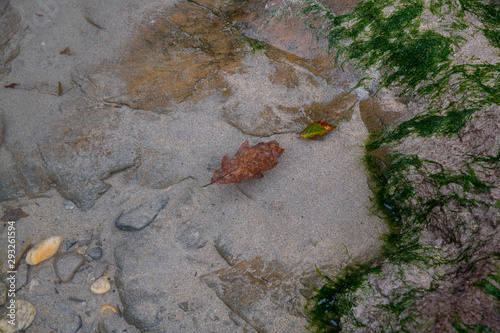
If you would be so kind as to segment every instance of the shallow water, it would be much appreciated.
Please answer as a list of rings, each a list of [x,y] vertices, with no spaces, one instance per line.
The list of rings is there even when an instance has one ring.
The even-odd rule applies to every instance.
[[[50,329],[64,330],[81,318],[83,332],[90,332],[99,324],[133,325],[144,331],[200,331],[207,328],[218,332],[259,331],[303,331],[307,321],[302,308],[314,285],[321,283],[314,266],[332,274],[348,263],[377,253],[379,233],[386,229],[384,222],[369,213],[369,191],[362,161],[363,145],[368,133],[361,118],[357,94],[345,94],[357,75],[334,67],[311,37],[286,50],[281,50],[280,21],[268,23],[276,26],[261,50],[254,50],[244,32],[245,15],[228,16],[215,4],[172,3],[133,14],[134,2],[66,3],[64,13],[42,29],[28,28],[27,39],[21,40],[21,51],[4,82],[46,82],[51,87],[62,81],[64,94],[59,96],[34,90],[8,89],[0,90],[6,131],[0,150],[2,174],[2,206],[22,207],[30,216],[18,221],[18,241],[35,243],[55,234],[80,241],[69,252],[101,247],[104,256],[96,260],[86,255],[86,262],[69,283],[56,284],[51,260],[30,268],[21,260],[18,297],[32,302],[40,311],[28,332]],[[276,139],[285,150],[277,166],[263,174],[264,178],[240,184],[201,186],[207,184],[225,154],[233,155],[246,139],[252,144]],[[138,231],[122,231],[113,224],[119,215],[143,207],[165,193],[170,200],[147,227]],[[312,140],[298,139],[298,133],[313,120],[330,120],[338,127],[323,138]],[[90,286],[105,264],[112,291],[101,295],[91,294]],[[100,316],[99,309],[108,302],[123,310],[124,318]],[[92,55],[109,45],[109,49],[97,61]],[[123,29],[123,19],[135,17],[127,31]],[[75,56],[58,54],[69,45]],[[83,15],[89,15],[103,30],[89,23]],[[269,15],[252,4],[259,15]],[[254,29],[253,39],[264,29]],[[15,8],[29,8],[22,1]],[[115,17],[104,15],[117,10]],[[115,37],[121,42],[107,43]],[[57,320],[62,313],[67,320]]]

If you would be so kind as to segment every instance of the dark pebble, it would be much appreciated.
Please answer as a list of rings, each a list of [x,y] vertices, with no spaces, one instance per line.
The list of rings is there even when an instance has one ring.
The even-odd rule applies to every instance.
[[[77,239],[73,238],[69,239],[67,239],[66,242],[66,251],[70,250],[78,241]]]
[[[178,303],[178,305],[182,310],[186,312],[189,311],[189,307],[188,302],[180,302],[182,303]]]
[[[88,256],[95,260],[101,259],[103,252],[101,247],[93,247],[93,248],[89,250],[86,252]]]

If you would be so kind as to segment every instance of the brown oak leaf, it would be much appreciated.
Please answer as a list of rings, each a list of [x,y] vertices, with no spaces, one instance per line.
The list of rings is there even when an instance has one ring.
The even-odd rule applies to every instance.
[[[18,208],[14,209],[6,209],[3,216],[0,220],[5,221],[3,222],[16,221],[16,223],[19,219],[24,218],[29,216],[29,214],[25,213],[21,208]]]
[[[250,147],[248,141],[245,141],[240,147],[234,157],[230,159],[228,154],[223,157],[221,168],[215,171],[210,183],[205,186],[215,183],[221,184],[240,183],[245,179],[258,179],[263,177],[262,172],[269,170],[278,164],[275,160],[283,154],[284,149],[279,146],[278,142],[274,140],[266,143],[259,143],[254,146]]]

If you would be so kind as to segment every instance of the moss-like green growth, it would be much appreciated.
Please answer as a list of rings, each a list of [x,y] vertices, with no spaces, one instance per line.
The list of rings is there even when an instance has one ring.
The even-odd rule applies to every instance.
[[[472,13],[479,18],[484,27],[482,29],[484,34],[489,40],[491,45],[495,47],[500,48],[500,3],[493,1],[490,3],[485,3],[481,1],[473,0],[458,0],[463,10]]]
[[[377,189],[374,199],[377,207],[387,218],[389,225],[389,231],[383,238],[382,251],[384,262],[399,265],[417,264],[426,267],[462,262],[473,264],[469,259],[475,248],[467,248],[455,259],[440,258],[435,248],[423,245],[420,239],[422,231],[429,222],[430,213],[436,207],[443,206],[452,199],[462,206],[486,204],[482,201],[466,198],[471,193],[483,193],[491,189],[492,185],[480,180],[475,169],[494,168],[500,164],[500,151],[498,156],[469,156],[469,161],[466,165],[466,171],[447,170],[440,164],[432,161],[419,159],[416,155],[395,154],[389,157],[389,164],[384,172],[380,172],[373,156],[368,153],[365,158],[366,165],[377,185]],[[361,265],[350,267],[334,280],[324,275],[325,284],[311,300],[309,307],[309,312],[312,318],[310,328],[314,328],[318,332],[341,332],[340,319],[348,317],[351,323],[362,327],[362,322],[353,315],[352,309],[356,304],[353,294],[366,283],[368,275],[380,273],[381,261],[373,261]],[[407,309],[424,293],[432,291],[419,288],[410,288],[390,301],[388,305],[381,306],[395,318],[399,318],[398,323],[403,327],[416,324],[412,313],[401,314]],[[417,196],[414,183],[408,179],[411,174],[427,175],[429,183],[438,190],[433,196],[426,198]],[[462,192],[455,192],[445,195],[441,193],[439,189],[452,183],[460,185]],[[485,280],[481,282],[487,291],[496,297],[498,295],[494,285]],[[427,169],[430,164],[439,166],[439,170],[430,173]],[[415,206],[407,203],[415,199],[419,204]],[[491,275],[489,277],[495,281],[499,277]]]
[[[453,65],[454,47],[459,47],[465,40],[452,29],[448,29],[447,36],[440,32],[422,28],[421,16],[425,8],[422,0],[415,0],[402,3],[397,1],[362,1],[352,13],[336,16],[314,0],[306,0],[307,5],[303,13],[311,13],[329,23],[327,36],[330,48],[336,49],[336,60],[352,61],[364,68],[374,68],[381,71],[382,75],[379,81],[380,87],[398,86],[403,88],[401,94],[412,94],[419,98],[426,97],[429,107],[424,114],[402,124],[392,132],[383,135],[381,141],[372,144],[372,150],[386,143],[400,139],[414,133],[421,136],[442,135],[452,135],[459,132],[473,113],[485,105],[497,104],[500,100],[500,64],[465,64]],[[498,42],[500,29],[500,14],[493,11],[494,5],[484,5],[476,1],[444,1],[432,1],[429,9],[435,15],[444,17],[445,13],[455,19],[454,28],[465,29],[469,26],[464,22],[466,10],[477,15],[488,29],[482,29],[492,42]]]
[[[489,30],[485,29],[483,32],[486,37],[490,40],[490,44],[495,47],[498,48],[500,48],[500,31],[496,30]]]
[[[378,182],[378,190],[375,196],[376,204],[388,219],[389,225],[389,233],[383,236],[384,242],[382,249],[384,255],[391,260],[406,263],[416,260],[421,260],[426,261],[425,252],[419,242],[420,229],[422,224],[426,217],[426,211],[417,212],[402,203],[415,197],[415,190],[412,182],[408,180],[405,174],[407,170],[419,170],[423,165],[417,156],[411,156],[398,154],[391,157],[390,165],[386,171],[376,179]],[[401,223],[403,218],[412,218],[414,223],[410,225],[405,225]]]
[[[461,320],[456,320],[452,322],[453,329],[454,328],[457,332],[458,333],[471,333],[475,332],[480,333],[494,333],[498,331],[480,324],[472,325],[468,325],[464,324]]]
[[[342,276],[339,276],[334,280],[323,274],[317,269],[317,271],[324,279],[325,283],[319,290],[315,290],[317,294],[313,296],[308,305],[308,311],[311,318],[311,323],[309,328],[314,328],[316,332],[327,333],[341,332],[340,321],[342,317],[347,316],[359,327],[365,326],[354,315],[351,310],[355,304],[354,293],[360,288],[365,281],[366,276],[370,274],[378,274],[381,270],[380,266],[367,264],[361,265],[349,266],[344,269]]]
[[[447,37],[431,30],[420,30],[421,22],[420,18],[425,7],[422,0],[413,0],[402,3],[395,1],[365,1],[360,3],[353,12],[345,15],[335,16],[315,1],[305,1],[308,5],[303,12],[318,14],[330,24],[328,35],[329,47],[337,51],[336,60],[342,59],[353,61],[365,68],[375,68],[384,71],[380,80],[381,86],[397,85],[405,88],[403,94],[414,89],[421,83],[437,77],[441,72],[450,67],[453,47],[464,41],[460,36]],[[387,15],[387,10],[392,5],[393,11]]]
[[[484,64],[468,64],[456,65],[445,72],[443,72],[439,79],[421,88],[419,92],[439,105],[443,105],[443,99],[449,100],[452,96],[452,102],[446,106],[447,109],[456,108],[465,105],[460,108],[468,107],[475,109],[485,106],[499,103],[500,94],[499,77],[500,63],[496,64],[482,63]],[[431,105],[429,110],[436,110],[435,105]]]
[[[414,326],[420,326],[415,320],[415,316],[410,312],[406,313],[425,292],[431,291],[435,289],[435,287],[428,290],[421,288],[410,288],[404,292],[391,299],[387,305],[379,305],[378,307],[385,310],[389,313],[395,318],[401,317],[400,324],[401,328],[402,327],[401,331],[408,332],[405,328],[411,325]],[[391,329],[391,324],[389,321],[387,324],[386,331],[394,331],[394,329]]]
[[[477,176],[473,168],[469,164],[467,172],[461,171],[457,173],[444,169],[442,165],[439,164],[441,168],[440,172],[428,175],[430,178],[434,180],[436,184],[440,187],[453,183],[457,184],[461,186],[464,194],[473,190],[480,192],[484,192],[493,187],[480,180]]]
[[[500,273],[496,274],[492,273],[487,275],[487,278],[483,278],[474,285],[484,288],[485,291],[494,297],[499,301],[500,301],[500,288],[496,285],[500,285]]]
[[[432,0],[428,3],[421,0],[399,1],[395,0],[361,1],[352,13],[336,16],[315,0],[303,0],[306,4],[304,12],[322,21],[323,25],[314,24],[314,28],[323,27],[330,48],[336,52],[336,60],[340,62],[350,61],[364,69],[377,69],[381,75],[377,80],[379,88],[399,86],[401,93],[427,103],[428,107],[424,112],[400,124],[392,130],[370,134],[365,161],[374,181],[377,185],[374,199],[377,211],[382,213],[389,222],[389,233],[383,236],[382,259],[350,268],[333,280],[324,275],[325,284],[312,299],[310,304],[311,326],[319,332],[339,332],[343,319],[356,327],[366,325],[354,316],[352,308],[356,306],[355,293],[366,286],[369,275],[381,273],[369,271],[373,267],[380,270],[382,265],[434,267],[444,265],[453,265],[472,267],[480,260],[473,256],[479,245],[475,244],[464,246],[456,257],[444,258],[435,246],[427,246],[421,239],[422,231],[432,223],[431,213],[453,203],[453,207],[500,207],[500,200],[493,204],[482,201],[481,196],[492,188],[491,184],[481,180],[480,173],[488,169],[498,169],[500,153],[496,156],[464,156],[462,165],[456,170],[447,170],[437,162],[419,159],[417,155],[396,154],[389,157],[388,164],[382,169],[371,152],[390,142],[394,142],[413,135],[427,137],[435,135],[450,136],[458,134],[478,110],[500,103],[500,64],[454,62],[453,56],[464,41],[465,31],[472,26],[467,14],[475,15],[482,24],[471,29],[483,32],[493,46],[500,46],[500,5],[474,0]],[[418,325],[413,313],[404,311],[413,305],[415,300],[431,290],[406,286],[385,305],[380,307],[388,317],[386,331],[416,329]],[[494,282],[497,276],[491,275],[477,283],[497,299],[499,292]],[[451,241],[462,245],[457,229],[468,226],[457,224],[437,226],[445,228]],[[466,325],[456,320],[453,325],[457,331],[489,331],[480,325]],[[425,196],[417,194],[417,185],[409,179],[425,179],[428,192]],[[439,20],[438,29],[429,29],[429,13]],[[364,77],[357,85],[371,80]]]
[[[380,136],[379,140],[374,141],[368,145],[369,149],[373,150],[387,143],[399,140],[412,134],[426,137],[434,135],[449,136],[456,134],[463,128],[474,112],[483,107],[500,103],[500,64],[491,64],[485,63],[476,65],[465,64],[453,66],[432,83],[420,87],[419,93],[426,97],[431,103],[425,114],[419,115],[402,123],[395,129]]]
[[[370,142],[366,147],[370,150],[374,150],[387,143],[399,140],[408,136],[414,133],[420,136],[443,135],[452,135],[461,130],[475,110],[474,109],[458,110],[450,110],[445,116],[430,113],[417,116],[400,124],[397,128],[383,136],[378,140]]]

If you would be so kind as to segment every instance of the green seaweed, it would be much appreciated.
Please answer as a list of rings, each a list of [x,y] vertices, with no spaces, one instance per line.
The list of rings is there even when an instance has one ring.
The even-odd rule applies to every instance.
[[[489,40],[491,45],[497,48],[500,48],[500,31],[496,30],[483,29],[483,33]]]
[[[499,31],[500,29],[500,3],[485,3],[481,1],[473,0],[459,0],[460,5],[462,6],[463,10],[471,13],[478,17],[481,22],[484,26],[482,30],[484,34],[489,40],[491,45],[495,47],[500,47]]]
[[[488,279],[484,278],[474,284],[475,285],[483,288],[486,292],[494,297],[499,301],[500,301],[500,289],[498,286],[500,283],[500,273],[494,274],[496,273],[491,273],[486,275]]]
[[[473,332],[482,333],[493,333],[497,332],[496,330],[485,326],[480,324],[468,325],[464,324],[462,320],[456,319],[458,320],[455,320],[451,323],[453,328],[459,333],[469,333]]]
[[[365,326],[360,321],[356,319],[351,309],[355,304],[353,293],[359,289],[365,281],[365,277],[371,274],[379,274],[381,271],[381,267],[376,265],[362,264],[363,265],[349,266],[344,269],[342,275],[340,275],[334,280],[323,274],[317,268],[317,272],[324,278],[325,284],[318,290],[316,290],[316,295],[312,297],[309,303],[306,307],[311,318],[311,323],[309,327],[319,333],[332,333],[341,331],[341,326],[340,321],[342,317],[347,316],[359,327]]]
[[[420,88],[419,92],[433,102],[426,112],[400,124],[393,130],[383,134],[377,139],[368,144],[369,149],[373,150],[387,143],[400,140],[413,134],[425,137],[434,135],[443,136],[452,136],[460,131],[475,112],[481,108],[489,105],[498,104],[500,99],[500,64],[493,64],[485,63],[474,65],[467,64],[454,66],[448,70],[436,81]],[[456,100],[441,108],[436,108],[435,105],[444,105],[443,96],[451,97],[456,96]]]
[[[374,158],[369,152],[365,157],[365,162],[372,178],[377,184],[374,200],[375,208],[386,217],[389,227],[389,232],[383,236],[382,254],[383,262],[399,265],[403,264],[422,265],[426,267],[463,263],[473,265],[481,259],[470,259],[477,248],[467,247],[455,258],[449,259],[441,258],[434,248],[423,245],[420,241],[420,236],[424,227],[428,224],[431,211],[436,207],[445,206],[450,200],[455,199],[459,205],[464,206],[483,204],[485,202],[465,197],[466,193],[482,193],[491,189],[492,185],[480,180],[475,170],[480,166],[493,166],[500,163],[500,151],[498,156],[469,156],[470,161],[464,165],[465,171],[445,169],[442,165],[433,161],[423,160],[416,155],[395,154],[388,156],[388,164],[382,173]],[[368,268],[377,267],[376,274],[380,273],[381,261],[376,260],[366,264],[352,267],[342,272],[336,280],[323,275],[325,284],[312,299],[309,312],[312,317],[310,328],[316,328],[317,332],[339,332],[342,328],[331,323],[339,324],[341,319],[346,317],[356,325],[364,325],[352,314],[352,309],[356,304],[353,300],[356,289],[361,287],[372,272]],[[403,313],[423,294],[432,290],[409,288],[383,308],[392,314],[393,318],[398,318],[399,325],[403,328],[409,325],[418,325],[412,312]],[[416,195],[415,186],[407,176],[412,173],[426,174],[428,178],[438,189],[453,183],[460,185],[461,191],[444,196],[438,190],[434,197],[424,199]],[[438,172],[430,173],[426,167],[430,164],[439,165]],[[406,203],[410,200],[417,200],[419,209]],[[485,283],[487,291],[495,292],[494,288]],[[327,304],[321,300],[331,300]]]
[[[500,165],[500,150],[496,156],[487,155],[489,156],[478,156],[470,155],[468,156],[472,158],[472,163],[476,163],[480,162],[487,163],[491,163],[493,164],[492,168],[497,170]]]
[[[431,174],[428,176],[432,179],[439,185],[439,187],[445,186],[451,183],[459,184],[463,188],[463,192],[470,192],[472,188],[480,192],[484,192],[493,187],[492,185],[489,185],[479,179],[476,174],[473,168],[469,164],[467,172],[460,171],[457,173],[452,171],[446,170],[441,165],[441,171],[437,173]]]
[[[399,140],[408,136],[414,133],[419,136],[423,136],[423,137],[435,135],[450,136],[460,131],[474,112],[474,109],[470,109],[466,110],[451,110],[444,116],[432,114],[426,114],[415,117],[407,121],[401,123],[397,128],[378,139],[367,144],[367,147],[370,151],[378,148],[387,143]]]
[[[402,3],[395,1],[363,1],[349,14],[335,16],[314,0],[307,0],[304,12],[321,17],[329,24],[327,36],[330,48],[336,50],[336,60],[352,61],[364,68],[374,68],[381,71],[382,75],[379,82],[380,87],[402,86],[401,95],[411,93],[417,96],[427,98],[429,107],[424,114],[402,124],[393,131],[381,136],[381,141],[373,143],[371,147],[374,149],[386,143],[400,139],[414,133],[421,136],[442,135],[452,135],[459,132],[473,113],[485,105],[497,104],[500,99],[500,64],[468,64],[452,65],[453,48],[461,45],[466,40],[456,33],[451,33],[447,36],[429,29],[421,29],[421,16],[424,9],[423,1],[414,0]],[[483,29],[495,41],[499,40],[500,22],[500,15],[498,11],[493,10],[494,6],[480,4],[476,1],[458,1],[445,0],[431,2],[429,9],[436,15],[451,15],[456,20],[454,28],[464,29],[468,27],[464,22],[466,10],[480,17],[484,25],[495,28]],[[389,14],[385,14],[384,9],[392,5],[395,9]]]
[[[409,92],[423,82],[430,80],[436,77],[444,70],[450,67],[453,50],[453,46],[457,46],[465,40],[458,36],[446,37],[432,30],[419,30],[421,23],[419,18],[422,14],[425,7],[422,0],[407,1],[403,4],[392,1],[366,1],[359,3],[353,12],[345,15],[335,16],[315,1],[309,0],[304,12],[320,15],[330,24],[327,36],[330,48],[337,51],[336,60],[352,61],[365,68],[375,68],[384,71],[380,81],[381,85],[387,87],[394,85],[404,87],[403,93]],[[384,9],[394,4],[395,10],[386,17]]]
[[[410,263],[416,261],[426,263],[431,261],[433,250],[423,246],[419,241],[419,237],[427,219],[429,213],[438,203],[434,201],[423,203],[420,197],[418,200],[422,202],[420,211],[418,211],[403,203],[416,197],[413,183],[407,179],[406,173],[409,171],[417,171],[424,168],[423,162],[415,155],[393,154],[390,158],[390,165],[382,175],[376,176],[374,180],[378,182],[375,197],[376,208],[383,213],[388,222],[389,228],[389,232],[382,236],[383,243],[382,248],[382,253],[390,262],[399,263]],[[373,170],[376,166],[368,165],[368,169]],[[410,223],[402,223],[406,220],[412,221]]]
[[[446,207],[452,201],[462,207],[479,206],[500,207],[500,202],[486,203],[470,194],[487,192],[493,186],[479,179],[478,172],[488,169],[498,169],[500,156],[469,156],[460,170],[446,170],[441,164],[427,160],[421,160],[415,155],[394,154],[383,165],[370,153],[386,144],[414,135],[425,137],[437,136],[452,136],[461,131],[477,111],[491,105],[498,105],[500,100],[500,64],[481,63],[461,64],[454,63],[455,50],[465,42],[464,31],[470,27],[466,13],[475,15],[483,25],[473,26],[488,38],[491,45],[500,46],[500,6],[475,0],[431,0],[428,8],[432,14],[446,21],[437,31],[424,27],[423,13],[426,9],[423,0],[401,1],[392,0],[361,1],[351,13],[336,16],[315,0],[305,0],[305,13],[327,24],[325,36],[337,62],[342,63],[349,61],[364,69],[377,69],[381,75],[377,80],[379,87],[399,87],[402,95],[409,95],[416,100],[425,100],[428,106],[423,113],[401,123],[394,129],[370,133],[370,140],[366,145],[365,163],[376,186],[374,199],[374,209],[388,220],[389,232],[383,236],[382,258],[344,271],[335,280],[323,275],[326,283],[311,300],[311,329],[316,328],[318,332],[337,332],[341,330],[341,320],[346,320],[357,326],[363,325],[351,312],[356,303],[353,295],[364,286],[371,272],[366,269],[370,267],[381,267],[381,263],[434,266],[464,263],[464,267],[471,267],[479,261],[474,255],[480,246],[466,245],[455,258],[442,258],[437,250],[423,245],[420,239],[423,230],[430,222],[430,213],[437,207]],[[413,313],[405,311],[424,293],[430,291],[408,287],[383,308],[397,321],[388,320],[386,331],[407,330],[407,326],[417,327]],[[412,174],[421,174],[438,190],[431,197],[423,198],[416,195],[415,186],[407,177]],[[462,327],[458,320],[454,328],[485,332],[490,332],[480,325]],[[486,291],[496,297],[499,290],[485,279],[482,283]],[[467,226],[457,223],[449,232],[453,241],[459,242],[455,230]],[[451,193],[439,189],[453,183],[460,185]],[[429,164],[439,164],[439,172],[429,172]],[[369,77],[360,80],[357,86],[369,81]]]

